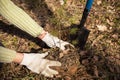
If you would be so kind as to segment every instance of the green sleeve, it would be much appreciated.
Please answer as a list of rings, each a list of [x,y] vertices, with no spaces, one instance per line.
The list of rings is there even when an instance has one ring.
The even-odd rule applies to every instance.
[[[41,34],[41,33],[43,29],[40,25],[39,25],[26,13],[20,8],[15,5],[11,0],[0,0],[0,14],[5,18],[11,23],[13,24],[17,27],[26,32],[34,37],[36,37]]]
[[[9,63],[13,61],[13,60],[16,56],[16,51],[11,50],[0,46],[0,62],[7,63]]]

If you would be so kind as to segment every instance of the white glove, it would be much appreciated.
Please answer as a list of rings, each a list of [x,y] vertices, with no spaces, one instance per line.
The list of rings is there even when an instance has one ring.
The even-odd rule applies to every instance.
[[[58,39],[58,37],[53,36],[47,32],[47,33],[42,40],[50,47],[54,47],[52,48],[57,47],[58,47],[62,50],[65,50],[65,45],[69,45],[68,44],[72,46],[74,46],[69,43],[65,41]]]
[[[48,53],[39,54],[31,53],[33,54],[28,54],[24,53],[24,57],[21,63],[21,65],[24,65],[29,69],[34,72],[39,74],[40,73],[47,77],[52,77],[57,74],[58,74],[58,72],[54,70],[49,68],[49,66],[61,66],[61,63],[57,61],[52,61],[45,59],[43,59],[44,57],[48,55]]]

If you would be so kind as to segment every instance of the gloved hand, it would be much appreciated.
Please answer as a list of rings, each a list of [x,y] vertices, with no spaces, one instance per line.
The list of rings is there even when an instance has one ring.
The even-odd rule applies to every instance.
[[[43,36],[45,37],[41,39],[50,47],[54,47],[52,48],[57,47],[58,47],[62,50],[65,50],[65,45],[72,45],[70,46],[75,47],[73,45],[65,41],[58,39],[58,37],[53,36],[47,32],[45,36]]]
[[[49,68],[51,66],[61,66],[61,63],[57,61],[51,61],[43,58],[48,55],[48,53],[38,54],[33,54],[35,53],[29,54],[24,53],[24,57],[21,63],[21,65],[24,65],[29,69],[34,72],[39,74],[40,73],[47,77],[52,77],[57,74],[58,74],[58,72],[54,70]]]

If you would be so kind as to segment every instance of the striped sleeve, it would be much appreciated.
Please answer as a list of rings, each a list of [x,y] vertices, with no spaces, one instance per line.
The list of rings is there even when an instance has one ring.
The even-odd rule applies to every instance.
[[[26,32],[34,37],[36,37],[40,35],[43,30],[43,28],[38,24],[36,24],[38,23],[34,21],[27,13],[17,6],[10,0],[0,0],[0,14],[5,18],[11,23],[15,25],[17,27]]]
[[[13,60],[16,56],[16,51],[5,48],[0,46],[0,62],[7,63],[9,63],[13,61]]]

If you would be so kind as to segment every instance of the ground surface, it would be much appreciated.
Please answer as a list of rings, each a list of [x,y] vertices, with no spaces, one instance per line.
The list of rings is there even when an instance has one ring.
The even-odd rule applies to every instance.
[[[61,78],[47,78],[42,75],[35,74],[29,71],[26,67],[18,65],[13,63],[9,64],[4,64],[0,72],[0,80],[119,80],[120,78],[120,5],[119,0],[95,0],[93,6],[86,23],[86,27],[91,31],[84,51],[79,52],[79,56],[78,54],[75,53],[78,53],[76,49],[71,49],[71,52],[67,53],[63,56],[63,54],[62,53],[62,58],[60,57],[55,57],[55,59],[61,61],[64,65],[62,66],[63,72],[63,74]],[[81,19],[83,8],[84,10],[85,2],[87,0],[64,0],[65,4],[61,6],[59,2],[56,0],[35,0],[37,1],[31,0],[12,0],[12,1],[27,12],[35,21],[52,34],[64,40],[69,41],[67,37],[70,33],[66,33],[63,29],[72,25],[73,24],[79,24],[79,20]],[[34,38],[22,31],[16,28],[0,16],[0,42],[2,42],[3,43],[5,47],[18,51],[23,52],[38,52],[51,51],[51,55],[49,56],[60,55],[57,53],[60,53],[59,49],[47,49],[45,44],[39,40],[35,38]],[[64,66],[69,65],[73,64],[72,68],[71,66],[66,67],[66,69],[69,69],[67,73]],[[51,57],[47,57],[50,58],[51,60]],[[70,59],[70,64],[69,62]]]

